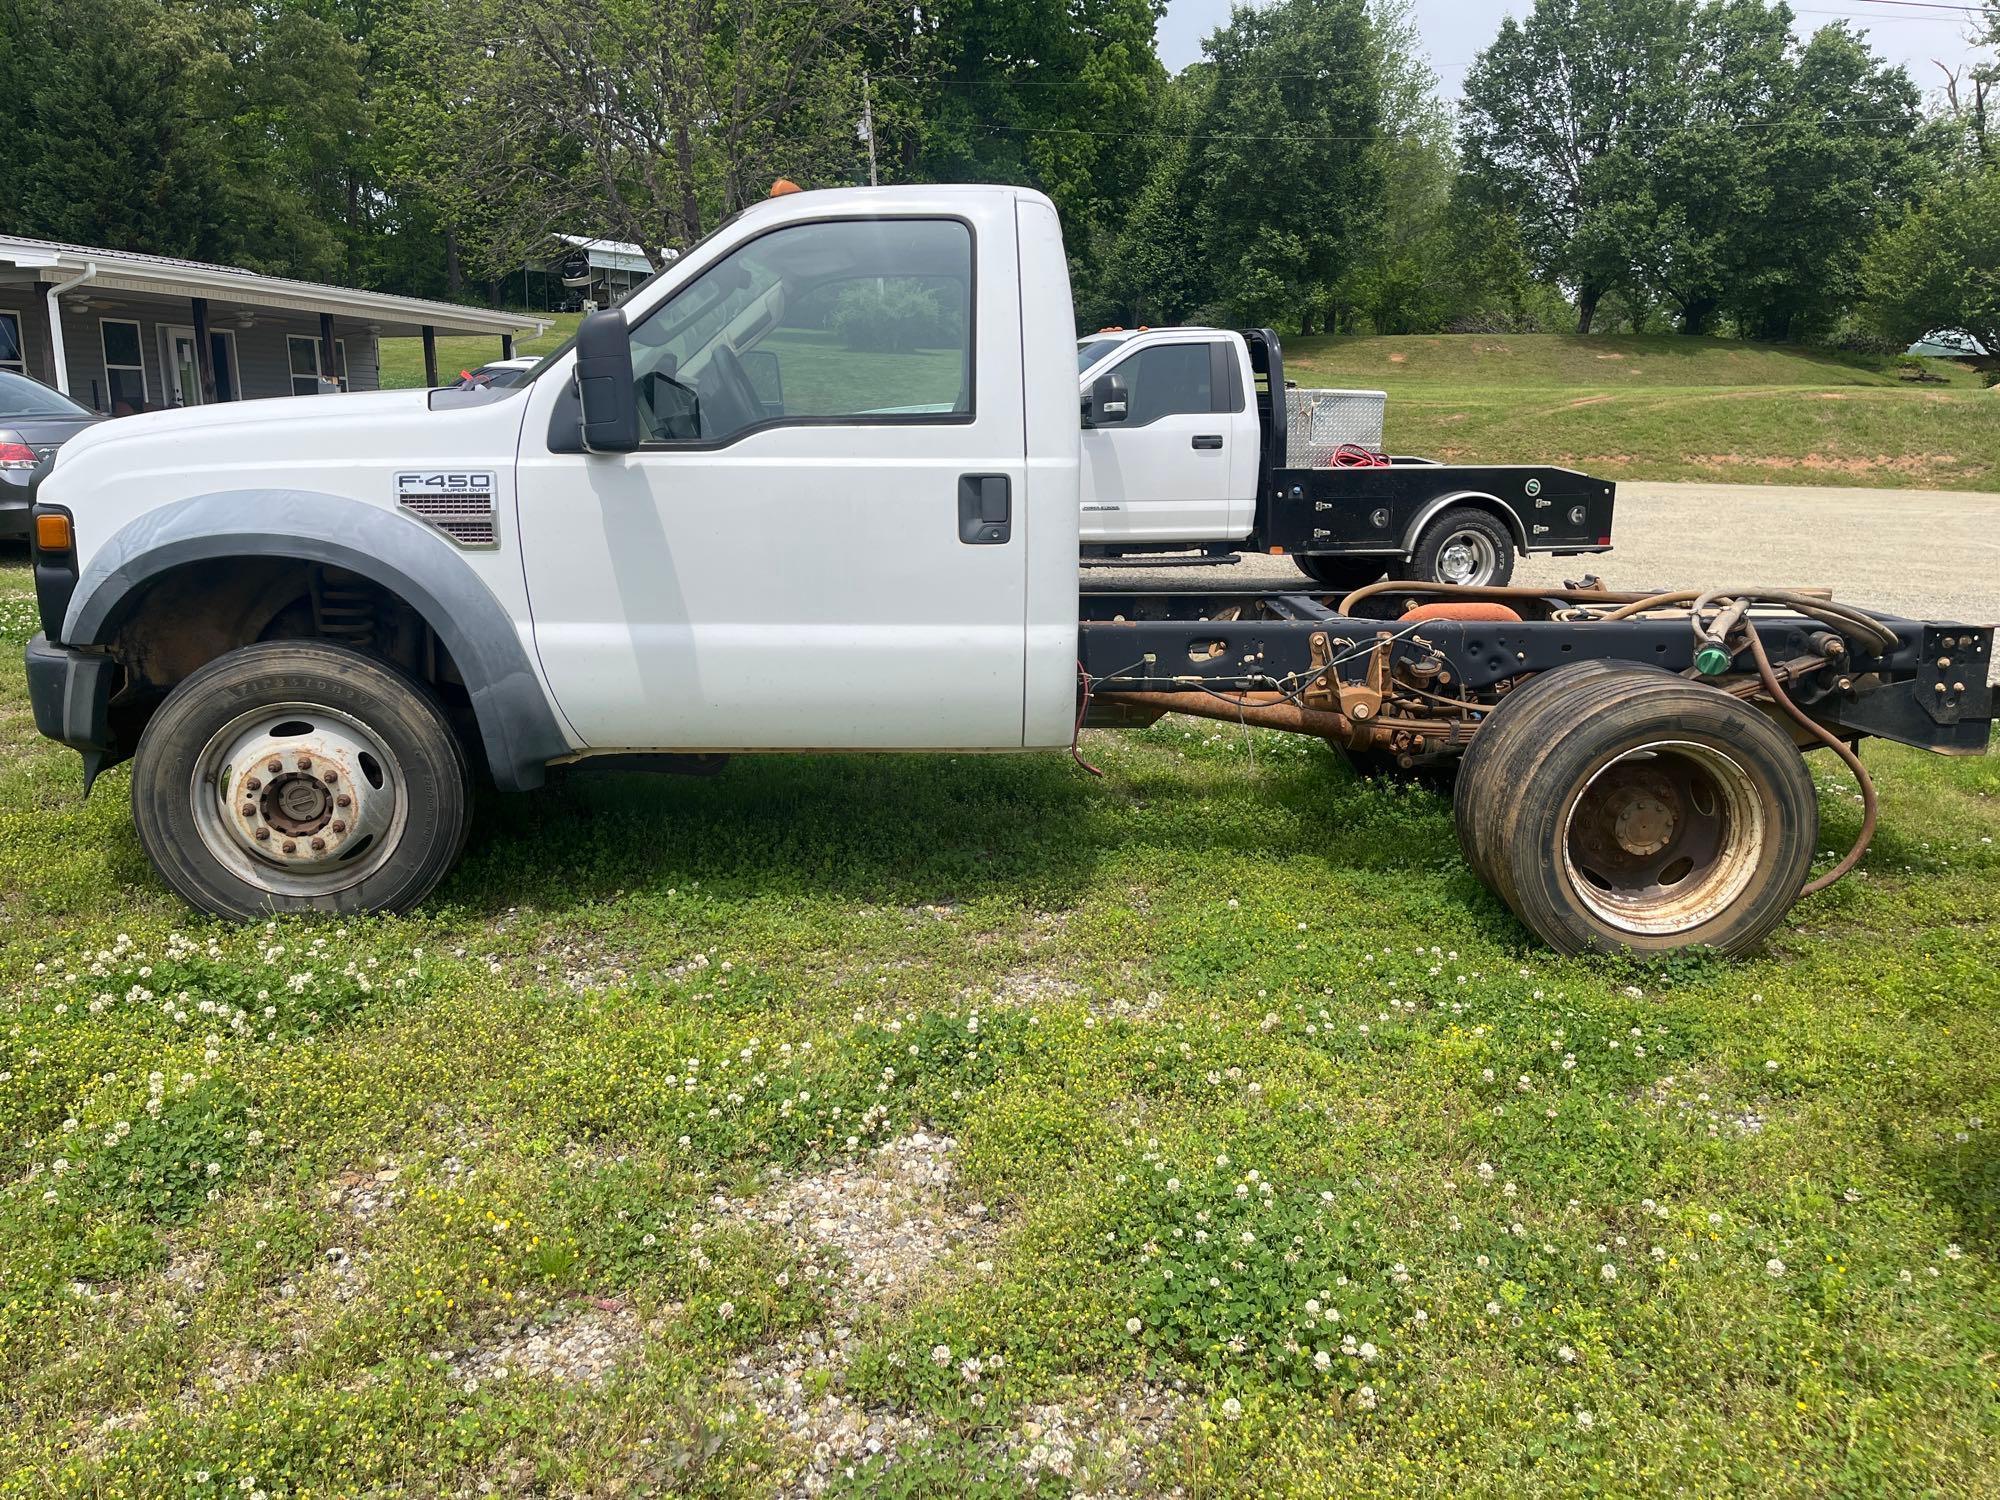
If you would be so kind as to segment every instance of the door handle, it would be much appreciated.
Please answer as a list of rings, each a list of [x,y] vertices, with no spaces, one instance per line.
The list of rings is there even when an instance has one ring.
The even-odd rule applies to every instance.
[[[1006,475],[964,475],[958,482],[958,516],[961,543],[971,545],[1007,544],[1011,535],[1011,482]]]
[[[1197,450],[1221,450],[1225,444],[1222,435],[1197,435],[1193,437],[1191,447]]]

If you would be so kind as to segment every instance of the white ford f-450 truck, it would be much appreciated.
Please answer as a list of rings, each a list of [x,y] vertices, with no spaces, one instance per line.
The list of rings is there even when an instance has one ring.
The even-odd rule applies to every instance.
[[[34,476],[33,568],[42,624],[25,660],[38,727],[83,754],[85,783],[127,758],[136,828],[159,873],[195,906],[224,916],[407,909],[446,876],[466,838],[475,778],[528,790],[554,765],[603,758],[699,770],[731,752],[1064,750],[1083,724],[1143,725],[1175,711],[1311,734],[1379,765],[1463,759],[1455,795],[1468,858],[1531,929],[1562,949],[1752,946],[1805,888],[1817,844],[1816,794],[1799,747],[1879,735],[1952,753],[1984,750],[1992,716],[1989,630],[1876,616],[1813,593],[1626,594],[1382,585],[1340,596],[1317,590],[1079,591],[1082,424],[1116,425],[1103,400],[1080,413],[1070,291],[1057,213],[1042,195],[1005,187],[917,187],[793,194],[750,207],[509,389],[428,390],[207,406],[133,417],[80,433]],[[887,340],[844,333],[915,312],[921,333]]]
[[[1298,390],[1286,379],[1282,346],[1273,330],[1170,327],[1103,331],[1078,341],[1077,360],[1086,416],[1083,450],[1081,550],[1088,561],[1140,560],[1139,564],[1232,561],[1242,551],[1290,555],[1307,576],[1327,588],[1355,589],[1385,577],[1476,586],[1507,585],[1517,555],[1579,556],[1611,548],[1615,484],[1554,465],[1460,465],[1380,454],[1384,393]],[[1092,420],[1093,402],[1112,419]]]

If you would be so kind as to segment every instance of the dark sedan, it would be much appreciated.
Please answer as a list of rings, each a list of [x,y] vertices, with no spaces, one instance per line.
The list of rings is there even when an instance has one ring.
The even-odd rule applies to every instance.
[[[33,471],[55,453],[60,444],[101,418],[68,397],[38,381],[10,371],[0,370],[0,541],[26,538],[28,523],[28,484]]]

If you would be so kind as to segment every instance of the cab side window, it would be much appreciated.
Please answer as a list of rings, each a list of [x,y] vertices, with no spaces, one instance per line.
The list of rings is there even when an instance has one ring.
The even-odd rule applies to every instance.
[[[1142,350],[1115,365],[1110,373],[1121,376],[1129,394],[1129,416],[1122,426],[1127,429],[1146,425],[1172,415],[1209,413],[1214,409],[1211,352],[1208,343],[1156,345]]]
[[[720,445],[756,428],[785,423],[900,423],[968,420],[974,411],[973,249],[971,230],[958,220],[893,220],[798,223],[752,240],[702,273],[633,329],[634,393],[648,444]]]

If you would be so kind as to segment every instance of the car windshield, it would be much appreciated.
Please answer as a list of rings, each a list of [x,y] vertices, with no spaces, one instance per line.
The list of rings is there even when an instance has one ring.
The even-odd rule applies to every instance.
[[[0,421],[13,417],[89,418],[95,414],[69,398],[36,380],[8,371],[0,371]]]
[[[1125,340],[1117,339],[1099,339],[1080,346],[1078,356],[1078,369],[1079,375],[1107,354],[1118,347]]]

